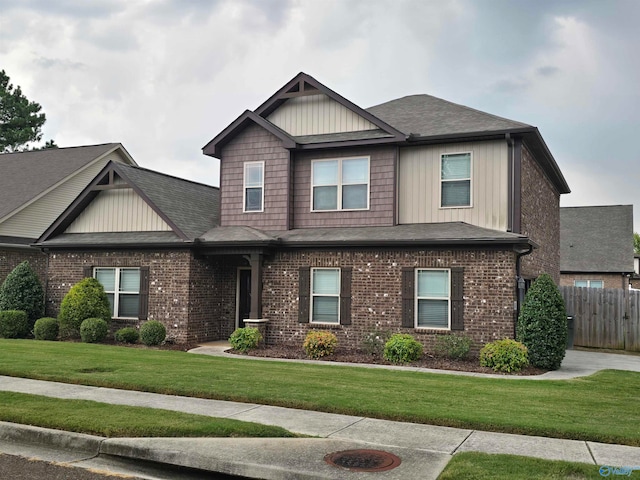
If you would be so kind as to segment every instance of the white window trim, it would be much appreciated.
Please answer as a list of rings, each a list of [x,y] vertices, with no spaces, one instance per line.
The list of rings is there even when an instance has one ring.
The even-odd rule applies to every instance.
[[[442,152],[439,157],[438,181],[439,183],[439,209],[458,209],[473,208],[473,168],[474,162],[473,155],[473,151],[458,151],[456,152]],[[470,205],[458,206],[442,206],[442,184],[448,180],[442,180],[442,159],[444,155],[462,155],[467,153],[470,157],[470,171],[469,182],[470,188],[469,197]],[[451,180],[454,181],[461,181],[462,179]]]
[[[447,268],[415,268],[414,288],[415,292],[414,307],[414,328],[422,330],[430,330],[451,331],[451,307],[452,303],[451,298],[451,269]],[[418,293],[419,289],[418,281],[419,278],[418,273],[424,271],[436,271],[440,272],[445,271],[447,272],[449,285],[448,286],[448,295],[446,299],[448,303],[448,325],[446,328],[442,327],[422,326],[418,326],[418,310],[419,300],[444,300],[444,297],[419,297]]]
[[[140,288],[139,284],[136,292],[130,291],[119,291],[120,281],[120,270],[136,270],[140,272],[140,267],[112,267],[102,266],[100,267],[94,267],[93,272],[93,277],[97,278],[96,274],[97,270],[103,269],[104,270],[115,270],[115,276],[114,287],[115,291],[109,291],[105,289],[105,293],[109,294],[113,294],[114,300],[112,314],[112,318],[119,319],[138,319],[138,317],[127,317],[117,316],[116,313],[119,312],[119,306],[120,294],[136,294],[140,299]]]
[[[310,203],[310,212],[325,212],[348,211],[366,211],[370,209],[370,195],[371,173],[371,161],[370,156],[366,155],[361,156],[330,158],[312,160],[311,165],[311,180]],[[368,164],[367,187],[367,204],[365,208],[346,209],[342,208],[342,189],[343,185],[362,185],[359,183],[349,183],[343,184],[342,179],[342,162],[345,160],[354,160],[356,159],[366,159]],[[338,172],[337,195],[337,208],[328,210],[314,209],[314,177],[313,179],[314,164],[320,162],[328,162],[330,161],[338,161]],[[320,186],[331,186],[329,185],[317,185]]]
[[[574,280],[574,286],[576,286],[579,288],[604,288],[604,281],[600,279],[578,279]],[[576,285],[576,282],[587,282],[587,287],[580,287]],[[602,287],[592,287],[591,284],[593,282],[597,282],[601,283]]]
[[[314,267],[310,269],[310,299],[309,318],[309,322],[318,325],[341,325],[341,313],[340,298],[342,275],[341,269],[334,267]],[[317,297],[333,297],[337,298],[338,312],[337,322],[321,322],[313,320],[313,312],[314,298]],[[337,294],[333,295],[329,294],[314,294],[314,290],[313,281],[314,277],[313,272],[317,270],[333,270],[338,272],[338,283]]]
[[[243,213],[260,213],[264,212],[264,198],[265,170],[265,161],[254,161],[252,162],[245,162],[243,166],[243,191],[242,189],[243,197]],[[261,210],[246,210],[246,198],[247,188],[259,188],[254,186],[247,187],[246,183],[247,175],[247,167],[251,165],[261,165],[262,171],[262,182],[260,186],[261,190]]]

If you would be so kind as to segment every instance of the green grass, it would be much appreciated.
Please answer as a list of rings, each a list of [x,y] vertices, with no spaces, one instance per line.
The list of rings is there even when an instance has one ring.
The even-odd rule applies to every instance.
[[[85,400],[58,399],[36,395],[0,391],[0,421],[10,422],[109,437],[294,437],[295,435],[281,428],[246,422],[149,408],[115,405]]]
[[[494,455],[472,452],[463,452],[455,455],[438,478],[438,480],[516,480],[520,479],[535,480],[561,480],[568,479],[575,480],[590,479],[594,480],[603,478],[599,472],[600,466],[572,462],[544,460],[535,458],[507,455]]]
[[[589,377],[559,381],[520,380],[469,377],[394,370],[225,358],[176,352],[76,343],[42,342],[31,340],[0,340],[0,374],[91,385],[274,405],[379,418],[493,431],[624,444],[640,446],[640,411],[637,407],[637,393],[640,389],[640,372],[604,371]]]

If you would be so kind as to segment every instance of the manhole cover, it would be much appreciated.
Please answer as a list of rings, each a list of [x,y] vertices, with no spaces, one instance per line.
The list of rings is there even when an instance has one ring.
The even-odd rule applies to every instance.
[[[401,461],[399,457],[388,452],[376,450],[359,449],[357,450],[346,450],[327,454],[324,458],[327,463],[331,465],[355,471],[366,472],[374,472],[390,470],[400,465]]]

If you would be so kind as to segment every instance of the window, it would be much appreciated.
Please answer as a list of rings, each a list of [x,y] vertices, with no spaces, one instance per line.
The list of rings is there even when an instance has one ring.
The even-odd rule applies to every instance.
[[[334,268],[313,268],[311,279],[311,293],[312,311],[311,322],[316,323],[333,323],[338,324],[340,316],[340,269]]]
[[[244,189],[243,212],[263,212],[264,190],[264,162],[248,162],[244,164]]]
[[[369,157],[363,157],[346,159],[318,160],[312,162],[312,211],[351,210],[369,209]]]
[[[449,270],[418,269],[416,272],[416,328],[450,329],[450,287]]]
[[[602,280],[575,280],[574,282],[574,286],[579,287],[599,288],[603,288],[604,287],[603,282]]]
[[[441,207],[471,207],[471,152],[466,153],[441,154]]]
[[[115,318],[139,318],[140,290],[140,268],[108,268],[100,267],[94,269],[94,276],[103,286],[108,297],[112,310],[112,316]]]

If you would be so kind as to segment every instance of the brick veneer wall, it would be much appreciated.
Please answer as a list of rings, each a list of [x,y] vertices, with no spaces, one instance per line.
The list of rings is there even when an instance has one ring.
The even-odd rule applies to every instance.
[[[510,251],[487,249],[463,250],[422,250],[412,249],[385,251],[378,249],[365,250],[281,251],[265,261],[263,277],[263,317],[269,320],[267,343],[289,343],[294,348],[301,348],[305,334],[312,329],[328,329],[336,334],[341,345],[359,348],[364,335],[375,330],[386,330],[412,334],[431,349],[436,336],[444,333],[434,331],[401,327],[402,300],[401,289],[401,273],[403,267],[446,268],[456,266],[464,266],[464,312],[465,332],[474,340],[476,352],[486,342],[507,337],[513,338],[515,289],[515,254]],[[352,266],[351,326],[330,326],[298,323],[298,269],[303,266],[320,267]]]
[[[565,286],[574,286],[574,280],[601,280],[605,283],[603,288],[614,288],[618,289],[623,288],[628,288],[629,283],[629,279],[621,274],[614,274],[606,273],[602,274],[594,273],[590,274],[562,273],[560,277],[560,285]]]
[[[213,266],[202,260],[195,258],[188,250],[168,250],[155,252],[143,251],[77,252],[55,252],[50,254],[48,274],[47,303],[47,315],[56,316],[63,298],[72,286],[83,278],[83,266],[132,267],[149,266],[149,287],[148,320],[159,320],[166,326],[168,338],[178,343],[186,343],[218,339],[220,334],[216,298],[217,285]],[[113,320],[113,330],[126,326],[138,326],[143,322],[136,320]]]
[[[559,194],[534,160],[527,148],[523,144],[522,153],[522,166],[521,233],[529,237],[540,246],[530,254],[522,258],[521,273],[526,277],[536,277],[542,273],[548,273],[558,285],[560,281],[560,233]]]
[[[0,251],[0,285],[4,282],[7,276],[14,268],[25,260],[29,261],[31,268],[35,271],[44,287],[46,279],[47,259],[46,255],[35,249],[28,250],[26,249],[4,249]]]

